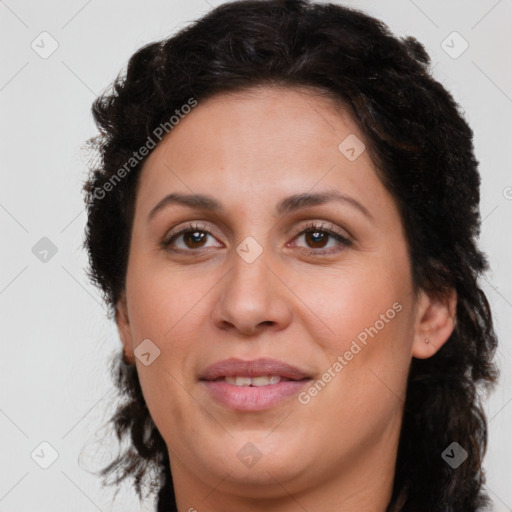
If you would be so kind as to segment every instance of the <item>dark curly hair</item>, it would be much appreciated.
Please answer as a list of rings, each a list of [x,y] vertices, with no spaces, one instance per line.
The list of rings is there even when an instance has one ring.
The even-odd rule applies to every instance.
[[[451,94],[429,74],[430,59],[421,43],[412,37],[396,38],[383,23],[359,11],[333,4],[315,4],[302,0],[242,0],[221,5],[170,38],[143,46],[131,57],[125,73],[119,75],[110,88],[94,101],[92,112],[100,134],[89,141],[99,158],[83,187],[88,216],[84,244],[90,260],[89,278],[101,289],[112,319],[124,288],[138,176],[147,156],[126,169],[126,164],[160,126],[193,97],[198,103],[216,94],[247,89],[257,86],[314,87],[344,105],[360,128],[380,179],[396,202],[403,221],[411,259],[414,287],[442,297],[450,288],[457,291],[456,325],[449,339],[432,358],[411,360],[392,496],[388,509],[406,512],[469,512],[481,510],[490,503],[483,487],[485,478],[482,461],[487,447],[487,424],[480,391],[490,391],[499,376],[493,359],[497,344],[489,303],[477,280],[489,266],[485,254],[476,246],[480,230],[479,197],[480,178],[473,148],[473,134]],[[101,473],[104,479],[114,474],[112,485],[132,476],[140,499],[142,491],[158,492],[157,511],[177,510],[167,448],[146,407],[135,366],[127,364],[119,352],[111,368],[122,401],[111,419],[118,440],[129,444]],[[459,468],[453,470],[440,455],[455,440],[470,454]]]

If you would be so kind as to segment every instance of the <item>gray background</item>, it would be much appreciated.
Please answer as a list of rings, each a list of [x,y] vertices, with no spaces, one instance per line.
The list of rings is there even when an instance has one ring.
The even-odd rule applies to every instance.
[[[134,51],[142,45],[167,36],[222,2],[210,0],[164,1],[91,0],[53,1],[0,0],[0,148],[1,154],[0,225],[2,241],[0,276],[1,337],[0,460],[0,511],[101,511],[153,510],[149,499],[141,509],[130,486],[124,486],[113,504],[113,488],[101,489],[100,480],[91,473],[115,454],[115,446],[101,428],[115,405],[107,363],[120,344],[114,324],[107,320],[98,291],[88,283],[85,273],[86,257],[81,247],[86,218],[80,189],[87,172],[87,153],[81,148],[85,140],[96,133],[90,112],[91,101],[112,81]],[[512,207],[512,179],[509,154],[512,137],[512,70],[510,65],[512,0],[418,0],[345,1],[385,21],[398,35],[413,35],[424,44],[432,57],[436,77],[455,95],[475,133],[475,148],[481,171],[482,246],[489,256],[492,270],[482,282],[494,312],[496,328],[501,342],[497,358],[503,371],[498,388],[485,403],[490,421],[490,443],[485,465],[488,473],[487,487],[498,512],[512,511],[511,427],[512,423],[512,341],[512,281],[509,263]],[[40,252],[49,246],[46,236],[57,249],[56,254]],[[57,50],[47,56],[57,42]],[[52,460],[52,449],[59,454]]]

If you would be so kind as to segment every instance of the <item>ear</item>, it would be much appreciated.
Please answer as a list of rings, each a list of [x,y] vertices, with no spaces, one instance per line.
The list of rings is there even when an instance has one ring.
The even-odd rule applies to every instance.
[[[129,317],[127,303],[125,292],[123,291],[119,300],[116,306],[116,311],[115,318],[119,334],[123,345],[124,359],[129,364],[135,364],[134,349],[129,320]]]
[[[455,289],[451,289],[442,295],[429,294],[422,290],[420,296],[417,307],[417,312],[415,321],[414,338],[412,349],[412,356],[421,359],[425,359],[434,355],[444,344],[448,340],[454,329],[456,324],[456,315],[457,295]]]

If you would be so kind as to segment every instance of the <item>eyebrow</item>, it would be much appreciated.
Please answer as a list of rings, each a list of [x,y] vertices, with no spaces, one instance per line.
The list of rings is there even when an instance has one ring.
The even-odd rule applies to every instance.
[[[301,193],[290,196],[280,201],[276,207],[276,214],[281,215],[312,206],[320,205],[334,201],[346,203],[354,207],[373,221],[373,217],[366,207],[352,197],[337,191],[325,191],[327,192],[309,193]],[[170,205],[177,204],[197,209],[201,209],[214,212],[223,212],[224,208],[218,200],[210,196],[199,194],[170,193],[163,198],[153,207],[148,216],[148,222],[154,217],[157,212]]]

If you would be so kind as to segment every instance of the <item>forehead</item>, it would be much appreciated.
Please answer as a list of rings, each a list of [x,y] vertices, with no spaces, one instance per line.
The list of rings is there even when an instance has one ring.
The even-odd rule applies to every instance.
[[[382,200],[383,190],[365,146],[364,138],[354,121],[340,102],[336,102],[314,89],[278,87],[260,87],[252,89],[216,95],[198,104],[189,114],[183,116],[179,122],[150,155],[145,163],[139,185],[138,204],[155,203],[165,192],[178,191],[189,193],[215,193],[222,196],[223,200],[235,202],[241,207],[247,207],[246,194],[256,201],[322,188],[336,189],[377,203]],[[344,154],[347,144],[362,152],[353,159]]]

